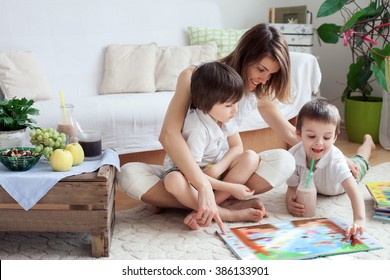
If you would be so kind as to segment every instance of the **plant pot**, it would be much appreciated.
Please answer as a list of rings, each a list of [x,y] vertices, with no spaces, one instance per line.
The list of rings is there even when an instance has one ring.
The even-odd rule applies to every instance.
[[[349,141],[357,143],[362,143],[364,134],[370,134],[372,138],[375,143],[379,143],[379,129],[381,116],[382,98],[380,97],[369,97],[368,101],[363,101],[361,96],[354,96],[345,99],[345,111],[344,118],[346,130]]]
[[[16,147],[20,147],[24,146],[26,128],[22,129],[13,131],[0,131],[0,149],[12,148]]]

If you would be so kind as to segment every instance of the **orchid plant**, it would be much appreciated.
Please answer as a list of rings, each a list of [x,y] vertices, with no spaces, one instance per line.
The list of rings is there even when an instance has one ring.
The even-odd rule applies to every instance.
[[[390,82],[390,40],[389,36],[390,32],[390,9],[389,4],[390,0],[370,0],[364,8],[359,5],[362,1],[348,0],[325,0],[320,7],[317,16],[318,18],[328,16],[337,12],[340,12],[344,20],[344,25],[340,26],[333,23],[325,23],[318,27],[317,34],[322,42],[336,44],[341,40],[344,46],[349,46],[352,53],[352,63],[349,67],[349,71],[347,75],[347,85],[342,95],[342,100],[351,96],[352,93],[357,92],[362,94],[363,100],[367,100],[373,90],[371,83],[375,81],[386,91],[389,92]]]

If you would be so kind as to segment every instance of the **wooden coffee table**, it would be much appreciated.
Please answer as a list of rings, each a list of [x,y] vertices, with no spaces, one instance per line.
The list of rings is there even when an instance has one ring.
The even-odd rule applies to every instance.
[[[28,211],[23,210],[16,201],[0,186],[0,231],[46,232],[87,232],[91,233],[92,238],[92,257],[108,257],[112,234],[115,221],[115,197],[116,179],[115,181],[116,167],[109,165],[104,165],[97,171],[69,177],[63,179],[54,186],[33,208]],[[28,184],[28,178],[26,178],[26,184]]]

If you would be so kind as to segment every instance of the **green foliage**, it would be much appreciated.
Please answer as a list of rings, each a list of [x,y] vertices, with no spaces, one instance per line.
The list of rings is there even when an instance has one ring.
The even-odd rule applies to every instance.
[[[345,22],[343,26],[336,25],[332,23],[325,23],[318,27],[317,32],[321,42],[335,44],[342,40],[345,46],[349,46],[352,54],[352,60],[347,77],[347,85],[343,93],[342,98],[349,97],[352,92],[360,92],[365,100],[372,94],[373,88],[370,83],[376,81],[384,90],[389,91],[386,79],[386,57],[390,57],[390,43],[389,39],[390,15],[389,0],[367,0],[367,7],[361,7],[353,0],[325,0],[320,7],[316,17],[325,17],[335,13],[340,12]]]
[[[39,110],[33,107],[34,102],[35,101],[31,99],[29,100],[25,98],[17,99],[19,98],[14,98],[9,100],[7,99],[0,100],[0,131],[10,131],[22,129],[27,127],[31,129],[37,129],[36,125],[35,127],[36,121],[30,117],[39,114]]]

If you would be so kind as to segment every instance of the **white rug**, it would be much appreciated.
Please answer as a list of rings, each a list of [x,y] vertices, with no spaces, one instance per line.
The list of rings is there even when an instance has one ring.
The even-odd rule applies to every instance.
[[[159,214],[153,214],[150,206],[142,205],[134,209],[118,212],[110,250],[110,256],[104,259],[129,260],[127,259],[150,260],[160,259],[181,260],[195,259],[200,260],[214,260],[237,259],[215,234],[217,227],[214,223],[211,227],[194,231],[188,230],[182,222],[186,212],[174,210],[167,210]],[[89,233],[8,233],[0,232],[0,259],[4,260],[8,259],[91,259],[91,247]],[[347,259],[386,260],[390,259],[390,224],[377,221],[372,219],[373,209],[373,201],[363,184],[367,181],[390,181],[390,163],[385,163],[371,168],[364,179],[360,186],[364,194],[366,207],[367,219],[366,231],[382,244],[383,249],[373,251],[328,257],[328,259],[343,260]],[[327,217],[338,216],[349,222],[353,218],[349,200],[346,194],[334,197],[319,196],[316,214],[317,217]],[[294,218],[287,213],[284,201],[285,186],[261,195],[270,216],[261,223],[269,223],[284,220],[290,220]],[[245,223],[226,223],[226,226],[239,226]]]

